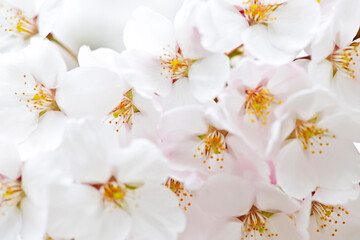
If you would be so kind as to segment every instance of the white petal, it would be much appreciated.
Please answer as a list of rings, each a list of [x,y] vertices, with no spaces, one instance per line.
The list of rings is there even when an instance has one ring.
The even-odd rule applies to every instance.
[[[310,41],[312,39],[315,32],[320,21],[320,9],[316,1],[308,0],[293,0],[285,2],[283,6],[279,6],[269,17],[276,17],[276,20],[270,22],[268,26],[269,40],[274,47],[280,49],[285,52],[291,53],[296,52],[304,48]]]
[[[358,198],[359,196],[360,190],[358,185],[357,184],[350,188],[348,189],[334,190],[322,188],[317,189],[313,197],[313,199],[320,202],[325,204],[336,205],[341,204],[341,205],[346,203],[350,200],[354,200]]]
[[[243,33],[243,37],[245,48],[248,51],[257,58],[267,63],[275,65],[279,65],[291,62],[295,57],[297,53],[290,53],[283,50],[273,45],[269,38],[269,34],[266,26],[257,24],[249,28]]]
[[[34,78],[41,83],[48,89],[54,89],[59,85],[61,77],[65,73],[67,69],[64,61],[61,55],[55,46],[47,40],[43,40],[33,39],[30,45],[25,51],[25,58],[27,62],[30,71]]]
[[[121,151],[114,153],[112,157],[113,163],[116,167],[115,173],[116,177],[119,182],[128,183],[143,183],[148,181],[153,182],[160,184],[164,182],[168,175],[168,165],[167,160],[160,151],[154,144],[149,141],[145,140],[134,140],[130,146]]]
[[[303,198],[313,191],[318,185],[319,181],[316,173],[314,168],[309,164],[307,160],[301,143],[296,140],[292,140],[292,141],[282,148],[279,154],[276,159],[275,165],[276,169],[277,181],[281,188],[289,195],[299,199]]]
[[[224,216],[228,217],[233,216],[240,216],[246,214],[254,203],[255,197],[255,191],[254,187],[250,182],[238,177],[229,175],[218,174],[209,178],[207,181],[199,191],[198,194],[199,201],[204,211],[213,214],[217,216]]]
[[[47,209],[45,204],[43,205],[36,205],[27,198],[26,198],[21,201],[21,206],[23,221],[22,232],[21,230],[22,239],[26,240],[39,239],[40,239],[45,235],[47,223]]]
[[[6,239],[12,240],[17,238],[15,237],[20,233],[22,225],[22,218],[21,213],[17,207],[11,207],[7,209],[0,209],[0,213],[5,215],[1,215],[0,220],[0,238],[5,240]]]
[[[78,118],[89,116],[97,116],[103,118],[121,102],[122,94],[121,94],[124,90],[122,87],[122,82],[116,74],[104,68],[90,67],[80,67],[68,72],[64,80],[57,90],[56,95],[56,101],[61,110],[68,116]]]
[[[49,235],[55,238],[60,237],[72,238],[74,237],[86,235],[96,224],[102,210],[102,200],[99,192],[95,188],[85,185],[68,183],[51,187],[50,194],[49,216],[48,223],[48,231]]]
[[[133,13],[133,18],[128,21],[124,29],[124,44],[128,50],[133,49],[141,50],[161,56],[160,55],[164,48],[170,47],[176,47],[176,43],[174,31],[174,28],[170,20],[163,16],[153,11],[146,7],[141,6],[136,9]]]
[[[222,90],[225,85],[225,82],[229,76],[230,65],[228,57],[223,54],[214,54],[209,56],[195,62],[191,67],[189,71],[189,81],[193,95],[200,101],[204,102],[215,98],[218,93]]]
[[[14,144],[13,144],[6,139],[2,137],[0,139],[0,150],[2,157],[0,158],[2,158],[0,162],[0,174],[6,176],[11,179],[17,179],[20,175],[21,160],[17,149]]]
[[[62,0],[46,0],[41,6],[37,21],[39,30],[39,32],[42,38],[46,38],[46,37],[49,33],[53,31],[56,25],[59,20],[62,10],[64,1]]]
[[[289,197],[289,196],[282,192],[274,186],[267,184],[259,182],[260,183],[256,183],[256,206],[260,209],[265,211],[272,212],[277,210],[287,214],[291,214],[300,209],[300,205],[293,199]]]
[[[147,238],[147,236],[151,236],[155,239],[162,240],[177,240],[177,234],[184,230],[185,226],[185,216],[182,210],[178,206],[178,200],[173,192],[163,186],[153,185],[145,185],[136,190],[135,199],[131,202],[128,203],[133,217],[133,226],[131,232],[131,239],[138,240]],[[136,196],[140,196],[137,199]]]

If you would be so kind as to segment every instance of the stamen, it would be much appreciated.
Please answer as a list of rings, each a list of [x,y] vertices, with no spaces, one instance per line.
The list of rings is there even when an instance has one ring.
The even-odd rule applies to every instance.
[[[278,3],[272,4],[267,4],[266,1],[262,0],[248,0],[242,2],[242,6],[237,8],[239,11],[246,19],[250,25],[258,24],[262,24],[266,25],[270,22],[278,19],[275,17],[271,17],[272,12],[274,12],[277,8],[283,4],[284,3],[276,4]]]
[[[0,209],[4,206],[15,206],[20,207],[21,200],[25,197],[25,194],[22,189],[20,181],[7,179],[8,178],[4,178],[0,180]],[[4,215],[6,214],[3,210],[0,215]]]
[[[4,7],[0,8],[0,29],[10,34],[24,38],[25,40],[30,38],[38,33],[38,30],[36,22],[36,16],[35,18],[31,18],[29,17],[24,13],[19,10],[13,8],[9,8]]]
[[[353,42],[347,47],[343,49],[339,49],[337,50],[331,55],[328,58],[333,64],[335,71],[339,71],[344,74],[351,78],[356,79],[354,78],[359,79],[360,77],[360,59],[358,49],[358,47],[360,43],[356,42]]]
[[[198,154],[194,154],[193,158],[198,158],[202,159],[202,162],[207,165],[209,170],[211,169],[211,165],[210,167],[211,162],[215,163],[220,166],[218,167],[221,169],[223,168],[224,156],[224,152],[227,148],[226,142],[225,139],[228,132],[224,130],[219,130],[214,127],[210,125],[209,129],[207,134],[201,135],[198,137],[202,140],[197,149]],[[215,161],[210,161],[212,160],[217,160]]]
[[[165,186],[175,193],[179,199],[179,206],[183,208],[186,212],[191,205],[191,199],[193,196],[193,194],[189,191],[186,190],[183,183],[175,180],[171,178],[168,178],[167,182],[166,180]]]
[[[163,68],[163,73],[162,71],[161,75],[165,76],[166,79],[171,79],[173,83],[177,81],[179,79],[183,77],[187,77],[188,76],[188,72],[193,60],[184,57],[180,48],[177,49],[177,51],[173,51],[169,45],[168,49],[164,48],[164,52],[163,56],[160,56],[160,61]]]
[[[330,138],[336,138],[336,135],[330,133],[328,129],[320,128],[316,126],[317,117],[315,117],[306,121],[297,119],[296,122],[294,131],[290,135],[287,139],[298,139],[302,144],[304,150],[309,150],[313,154],[317,153],[322,154],[325,146],[325,148],[331,144],[326,140]]]
[[[325,205],[319,202],[313,200],[312,205],[311,212],[311,216],[314,216],[316,220],[317,226],[318,224],[317,232],[330,231],[332,237],[334,237],[339,230],[341,226],[346,224],[344,217],[350,213],[342,207],[338,205],[334,206],[330,205]]]
[[[55,101],[54,95],[52,91],[44,87],[43,85],[34,83],[33,84],[31,80],[24,82],[24,91],[20,92],[15,92],[14,94],[19,98],[19,102],[24,103],[29,110],[31,112],[35,112],[39,113],[40,116],[45,113],[45,112],[50,110],[59,111],[59,109]],[[27,78],[27,74],[22,77]]]
[[[271,239],[275,239],[280,235],[276,233],[275,233],[272,228],[268,220],[273,214],[273,213],[261,211],[257,208],[257,207],[253,206],[252,207],[247,214],[242,216],[238,217],[239,220],[243,222],[242,233],[242,235],[241,240],[254,239],[252,240]]]
[[[105,119],[104,121],[109,124],[115,126],[116,133],[117,132],[119,132],[120,128],[125,124],[130,127],[133,125],[132,118],[134,114],[140,112],[133,103],[133,96],[132,89],[129,90],[129,91],[125,93],[119,105],[112,110]]]
[[[261,121],[263,125],[267,124],[268,115],[270,114],[270,110],[271,104],[280,104],[283,102],[275,99],[274,95],[271,94],[270,91],[263,86],[260,86],[253,90],[245,90],[246,96],[247,94],[246,99],[245,106],[246,112],[250,117],[252,123],[255,123],[257,121]]]
[[[104,201],[109,204],[114,204],[114,207],[124,208],[126,205],[125,198],[128,192],[128,190],[125,185],[126,184],[121,184],[116,181],[111,181],[101,186],[100,191],[102,193]]]

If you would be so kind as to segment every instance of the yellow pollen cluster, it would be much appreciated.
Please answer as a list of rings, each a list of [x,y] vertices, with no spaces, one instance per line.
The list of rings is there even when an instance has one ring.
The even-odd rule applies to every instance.
[[[19,92],[15,92],[14,94],[19,98],[19,102],[25,103],[30,112],[36,112],[40,113],[40,115],[44,113],[49,110],[59,110],[54,98],[52,91],[44,87],[43,85],[39,84],[32,84],[29,82],[25,81],[23,86],[24,90],[25,91]],[[23,77],[25,78],[28,76],[24,75]]]
[[[280,104],[283,102],[279,100],[276,100],[274,96],[270,93],[270,91],[262,86],[260,86],[253,90],[247,90],[245,91],[246,95],[246,100],[245,105],[246,113],[250,116],[252,124],[256,122],[256,120],[261,121],[263,125],[267,124],[268,115],[270,114],[270,110],[271,104],[275,103],[276,104]]]
[[[165,186],[175,193],[179,199],[179,206],[183,208],[186,211],[189,209],[187,208],[191,206],[191,198],[193,197],[192,193],[186,190],[185,191],[184,185],[183,183],[175,180],[169,177],[165,184]]]
[[[269,219],[273,214],[273,213],[261,211],[260,211],[257,207],[253,206],[252,207],[247,214],[239,217],[237,218],[243,222],[243,223],[241,240],[249,240],[247,239],[259,240],[266,239],[271,240],[275,239],[279,236],[277,233],[273,232],[268,221],[268,217]]]
[[[349,214],[349,212],[342,207],[338,205],[337,206],[325,205],[319,202],[313,200],[312,205],[311,212],[311,216],[314,216],[316,220],[318,227],[316,231],[318,232],[326,230],[330,231],[332,237],[336,236],[335,235],[338,231],[340,226],[346,224],[344,217],[345,216]]]
[[[290,139],[296,137],[302,143],[304,151],[305,150],[310,150],[312,154],[318,153],[322,155],[323,151],[321,147],[325,146],[329,146],[329,142],[324,141],[328,138],[333,138],[337,137],[335,135],[330,133],[328,129],[325,129],[316,127],[316,118],[312,118],[314,119],[306,121],[301,120],[297,120],[296,123],[294,132],[290,135]],[[319,150],[316,149],[319,148]]]
[[[7,179],[1,179],[0,182],[0,208],[6,205],[7,206],[19,206],[22,199],[25,195],[21,187],[21,185],[20,181],[15,181]],[[0,215],[4,215],[6,214],[3,210]]]
[[[115,125],[115,129],[117,133],[122,126],[124,124],[131,126],[133,125],[132,118],[134,114],[135,113],[140,112],[133,103],[133,96],[132,89],[129,90],[129,91],[125,93],[119,105],[114,108],[108,115],[105,120],[107,123]]]
[[[125,200],[126,195],[128,190],[124,184],[121,184],[116,181],[111,181],[101,186],[100,191],[102,194],[105,201],[109,203],[113,203],[115,208],[117,207],[124,208],[126,203]]]
[[[343,73],[351,78],[356,79],[354,78],[359,78],[360,63],[360,59],[358,49],[357,49],[360,43],[356,42],[354,42],[347,47],[343,49],[339,49],[327,58],[332,62],[335,71],[339,71]]]
[[[272,12],[274,12],[278,7],[282,5],[283,4],[271,4],[263,3],[267,1],[261,0],[248,0],[241,3],[243,7],[240,9],[240,13],[246,18],[250,25],[257,24],[263,24],[267,25],[269,22],[277,20],[277,18],[275,17],[271,17]]]
[[[170,45],[168,49],[163,48],[164,52],[164,53],[160,58],[160,62],[162,66],[163,72],[161,72],[161,75],[165,76],[166,79],[171,79],[173,83],[182,77],[187,77],[189,69],[193,61],[189,59],[184,57],[180,48],[179,47],[177,51],[174,51],[170,50]]]
[[[38,33],[38,29],[36,23],[36,19],[31,19],[28,17],[22,12],[18,10],[11,8],[8,9],[0,6],[0,12],[2,17],[0,20],[0,28],[4,30],[6,32],[8,32],[15,35],[21,36],[25,39],[28,39]]]
[[[219,130],[213,127],[214,126],[209,126],[209,129],[207,134],[201,135],[198,137],[202,140],[201,142],[197,148],[198,154],[194,154],[193,157],[196,158],[200,157],[201,158],[203,163],[208,165],[208,168],[210,171],[211,167],[210,165],[212,161],[214,159],[219,166],[220,164],[219,168],[222,169],[223,167],[224,156],[224,152],[227,148],[225,139],[228,132],[224,130]]]

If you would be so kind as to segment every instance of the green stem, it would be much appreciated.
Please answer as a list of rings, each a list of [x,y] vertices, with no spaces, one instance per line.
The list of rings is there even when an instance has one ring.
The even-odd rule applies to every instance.
[[[78,64],[78,60],[76,55],[67,47],[62,43],[55,38],[52,33],[49,33],[46,38],[51,41],[55,43],[68,53]]]

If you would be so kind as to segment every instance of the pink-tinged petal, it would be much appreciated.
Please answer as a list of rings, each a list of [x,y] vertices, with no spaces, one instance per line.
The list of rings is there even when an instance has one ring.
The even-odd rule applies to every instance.
[[[163,50],[163,48],[172,47],[172,48],[176,47],[176,43],[174,29],[173,25],[170,20],[146,7],[140,6],[133,12],[133,16],[127,23],[124,29],[124,42],[126,49],[131,50],[131,49],[142,50],[160,56]]]
[[[1,161],[0,162],[0,175],[3,175],[11,179],[17,179],[20,175],[21,161],[20,156],[17,149],[14,144],[10,142],[5,138],[1,137],[0,140],[0,150],[2,157]]]
[[[215,215],[224,217],[241,216],[247,213],[251,207],[254,203],[255,197],[255,189],[252,183],[237,176],[219,174],[211,177],[207,180],[198,193],[199,202],[201,206],[204,211]]]
[[[316,152],[310,156],[309,162],[317,172],[320,187],[328,188],[333,189],[344,189],[352,187],[355,184],[359,182],[360,178],[360,155],[354,146],[350,141],[337,138],[331,138],[326,139],[322,140],[330,144],[319,149],[319,153]],[[322,152],[320,155],[320,150]],[[339,163],[339,158],[341,160]]]
[[[324,60],[319,63],[315,63],[314,61],[310,62],[309,67],[309,75],[312,81],[316,84],[329,88],[331,85],[332,80],[333,76],[333,67],[331,62],[326,60]]]
[[[189,71],[189,82],[193,94],[199,101],[204,102],[208,101],[216,97],[219,92],[224,88],[226,80],[229,76],[230,66],[229,59],[223,54],[214,54],[199,60],[193,63]]]
[[[56,101],[61,110],[68,116],[78,118],[92,116],[104,117],[121,102],[123,89],[123,84],[118,75],[104,68],[92,67],[79,67],[67,73],[62,83],[57,90],[56,95]]]
[[[352,187],[347,189],[334,190],[330,189],[322,188],[317,189],[313,197],[313,199],[324,204],[336,205],[340,204],[341,206],[349,201],[357,199],[359,196],[360,190],[358,184],[357,184]]]
[[[293,53],[302,50],[312,39],[318,28],[318,25],[321,19],[320,13],[320,9],[317,2],[312,0],[291,0],[278,7],[269,17],[276,18],[275,20],[270,22],[268,26],[268,39],[274,47],[280,49],[284,52]]]
[[[276,158],[275,166],[276,166],[278,184],[285,192],[291,196],[299,199],[303,198],[313,191],[319,184],[319,180],[317,174],[316,169],[310,165],[302,147],[301,143],[296,140],[292,140],[283,147]]]
[[[348,46],[357,33],[358,31],[358,27],[360,23],[360,16],[352,9],[360,9],[360,2],[352,0],[345,0],[341,1],[337,1],[337,3],[335,6],[335,18],[334,20],[335,30],[337,33],[336,44],[341,48]]]
[[[235,240],[242,239],[242,229],[243,227],[241,222],[235,218],[234,219],[230,219],[226,221],[217,222],[209,231],[208,234],[208,239],[211,240],[220,240],[218,239]]]
[[[170,93],[172,86],[172,82],[171,78],[166,78],[166,76],[162,74],[164,70],[160,59],[162,52],[157,55],[150,54],[146,52],[135,50],[125,50],[121,55],[121,65],[124,66],[124,71],[123,71],[125,79],[129,84],[137,89],[144,90],[150,92],[154,92],[162,96],[166,96]]]
[[[191,135],[197,135],[202,134],[208,130],[208,125],[206,122],[204,112],[202,106],[186,106],[184,107],[178,108],[171,110],[167,112],[163,115],[160,127],[161,131],[165,134],[172,134],[179,135],[173,132],[179,132],[180,136],[184,134]]]
[[[292,219],[288,216],[284,214],[276,214],[269,218],[269,222],[271,227],[271,231],[275,234],[279,234],[278,235],[277,239],[282,240],[286,240],[290,239],[295,240],[303,240],[301,237],[300,232],[297,230],[296,225],[293,219]]]
[[[243,32],[243,37],[245,49],[251,53],[255,57],[267,63],[275,65],[280,65],[291,62],[297,54],[296,52],[287,52],[273,45],[269,38],[269,33],[267,27],[261,24],[257,24],[247,29]]]
[[[135,199],[131,200],[129,198],[129,206],[133,219],[133,226],[130,235],[131,239],[145,239],[149,236],[151,236],[155,239],[162,240],[173,240],[177,239],[177,235],[185,229],[185,215],[181,208],[178,205],[178,200],[175,194],[171,190],[159,185],[146,184],[135,191]]]
[[[208,54],[208,51],[204,49],[201,43],[201,35],[196,25],[199,20],[202,20],[200,16],[202,10],[204,6],[203,2],[186,0],[182,7],[178,12],[175,18],[174,23],[176,38],[182,52],[186,57],[193,59],[198,59],[203,57]]]
[[[300,209],[299,203],[274,186],[270,185],[266,183],[258,182],[256,185],[256,206],[260,209],[265,211],[272,212],[277,210],[287,214],[291,214]]]
[[[168,164],[167,159],[163,156],[161,152],[152,142],[146,140],[140,139],[142,140],[134,140],[130,146],[121,151],[115,152],[112,156],[113,163],[115,167],[115,176],[119,182],[140,184],[148,181],[153,182],[160,184],[166,181],[168,174]]]
[[[236,1],[224,1],[214,0],[208,2],[209,6],[204,7],[202,11],[201,16],[198,23],[199,29],[202,36],[202,43],[204,47],[210,51],[219,52],[229,52],[243,43],[241,37],[244,30],[248,27],[248,23],[245,19],[236,8]]]

